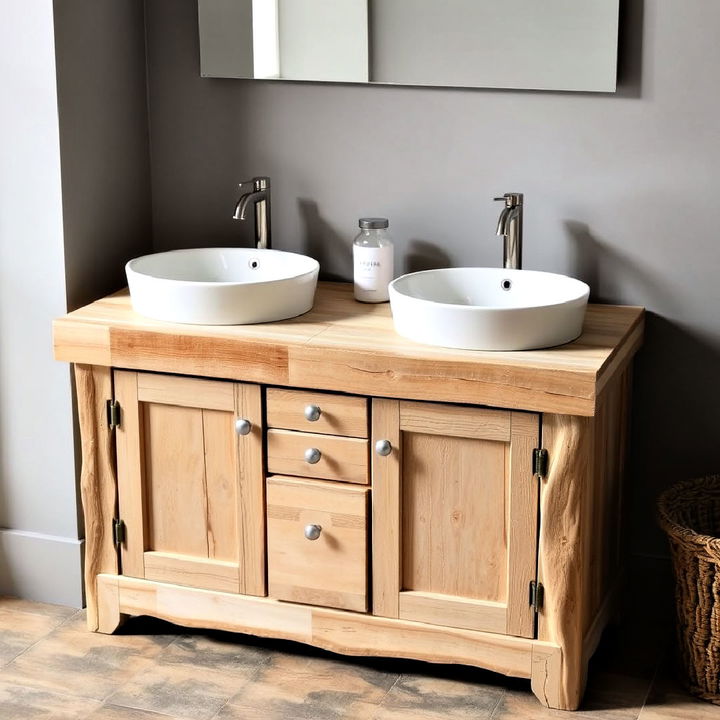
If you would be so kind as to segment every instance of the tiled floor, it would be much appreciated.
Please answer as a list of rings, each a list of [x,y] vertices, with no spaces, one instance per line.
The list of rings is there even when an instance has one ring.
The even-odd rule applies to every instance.
[[[649,609],[642,582],[636,603],[631,601],[622,625],[607,632],[591,666],[588,688],[582,709],[573,715],[541,708],[525,682],[470,668],[390,660],[344,658],[300,645],[217,632],[190,631],[150,618],[132,618],[114,637],[86,632],[84,611],[0,597],[0,720],[165,720],[169,718],[197,720],[322,720],[341,717],[356,720],[541,720],[548,718],[618,720],[720,720],[720,707],[697,701],[685,694],[672,676],[668,654],[670,631],[666,607]]]

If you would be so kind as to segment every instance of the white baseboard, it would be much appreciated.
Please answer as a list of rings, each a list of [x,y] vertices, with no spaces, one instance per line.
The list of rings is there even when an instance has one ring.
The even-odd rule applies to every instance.
[[[83,607],[82,572],[82,561],[84,549],[84,540],[47,535],[30,532],[6,529],[0,529],[0,595],[11,595],[26,599],[75,607]]]

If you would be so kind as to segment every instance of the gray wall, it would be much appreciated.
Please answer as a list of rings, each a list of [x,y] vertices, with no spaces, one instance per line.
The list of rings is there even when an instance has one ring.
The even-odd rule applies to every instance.
[[[665,553],[664,543],[653,522],[653,501],[658,492],[677,478],[720,469],[720,321],[717,271],[720,266],[720,101],[715,70],[720,66],[720,5],[712,0],[671,3],[664,0],[626,0],[622,7],[619,93],[603,95],[532,92],[371,87],[207,79],[199,78],[196,0],[146,0],[152,164],[154,248],[249,244],[252,230],[230,219],[238,181],[262,173],[273,178],[273,227],[275,248],[308,252],[320,260],[325,276],[351,278],[350,244],[359,215],[388,215],[396,241],[399,271],[435,265],[497,265],[501,258],[501,242],[494,234],[499,207],[490,199],[508,190],[526,193],[525,267],[573,274],[589,281],[596,301],[645,305],[649,312],[646,343],[636,367],[629,508],[634,550],[639,553]]]
[[[81,563],[83,544],[78,509],[70,369],[52,358],[51,321],[71,308],[123,286],[122,264],[130,255],[150,249],[150,193],[142,0],[57,0],[34,0],[24,3],[0,0],[0,91],[2,95],[0,177],[0,594],[14,594],[33,599],[79,606],[82,602]]]

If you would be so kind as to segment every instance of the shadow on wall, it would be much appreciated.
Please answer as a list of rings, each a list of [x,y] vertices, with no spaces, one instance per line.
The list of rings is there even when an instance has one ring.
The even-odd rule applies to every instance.
[[[644,0],[620,0],[619,18],[617,90],[616,96],[626,98],[638,98],[642,96],[642,53],[644,18]]]
[[[720,364],[720,337],[713,341],[701,337],[691,330],[650,312],[646,317],[645,344],[636,358],[634,370],[633,409],[627,493],[630,501],[629,530],[631,547],[653,554],[667,551],[666,542],[654,520],[655,507],[642,507],[649,497],[656,498],[660,492],[678,480],[720,472],[720,384],[717,377]],[[648,516],[648,523],[635,521],[641,515]]]
[[[443,248],[433,243],[424,240],[416,239],[411,239],[408,244],[405,261],[406,268],[404,272],[409,273],[440,268],[450,267],[452,263],[450,257]]]
[[[320,265],[320,279],[331,281],[352,281],[352,248],[344,237],[339,233],[321,216],[317,203],[312,200],[300,198],[298,203],[303,225],[303,247],[302,252],[316,259]]]
[[[666,542],[654,519],[655,505],[647,502],[678,480],[720,472],[720,384],[717,377],[720,364],[720,338],[704,337],[649,310],[646,315],[645,339],[634,365],[631,438],[627,488],[629,504],[627,517],[630,546],[636,552],[654,554],[667,552]],[[648,308],[673,306],[672,291],[664,279],[639,265],[634,257],[606,244],[593,235],[587,225],[568,220],[564,226],[573,240],[574,264],[571,273],[591,285],[591,302],[618,302],[619,287],[634,285],[635,295],[645,298]]]

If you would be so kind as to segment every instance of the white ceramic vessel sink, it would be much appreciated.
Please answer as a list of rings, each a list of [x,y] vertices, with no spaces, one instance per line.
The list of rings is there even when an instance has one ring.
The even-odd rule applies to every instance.
[[[274,250],[259,250],[252,248],[200,248],[156,253],[131,260],[125,266],[133,308],[137,313],[156,319],[181,323],[222,325],[247,324],[276,321],[301,315],[312,308],[319,269],[318,261],[304,255]]]
[[[395,329],[400,335],[420,343],[462,349],[506,351],[525,350],[555,346],[572,341],[581,334],[589,288],[584,282],[562,275],[536,271],[495,268],[448,268],[408,274],[394,280],[389,287],[390,300]]]

